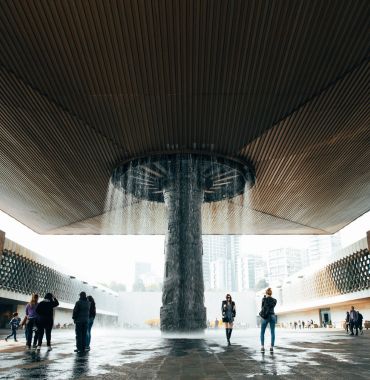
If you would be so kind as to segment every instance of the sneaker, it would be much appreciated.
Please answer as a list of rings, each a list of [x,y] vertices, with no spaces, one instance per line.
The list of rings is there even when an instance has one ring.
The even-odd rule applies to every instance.
[[[16,339],[13,340],[16,342],[18,342],[18,340]]]
[[[270,347],[270,353],[273,353],[274,351],[273,347]]]
[[[52,347],[51,346],[47,346],[47,351],[51,351],[52,349]]]
[[[26,350],[30,350],[31,348],[31,346],[26,345]]]
[[[36,350],[37,346],[35,345],[33,345],[32,348],[32,350]]]
[[[75,349],[74,352],[78,353],[83,352],[77,349]]]
[[[265,352],[265,348],[263,347],[261,347],[261,352],[264,353]]]
[[[41,346],[37,346],[37,351],[40,351],[41,350]]]

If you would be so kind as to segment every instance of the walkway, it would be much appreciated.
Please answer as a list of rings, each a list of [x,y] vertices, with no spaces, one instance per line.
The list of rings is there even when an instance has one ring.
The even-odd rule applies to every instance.
[[[40,353],[24,351],[24,339],[19,343],[6,343],[3,339],[0,343],[0,379],[89,379],[93,378],[106,379],[166,379],[170,380],[183,379],[257,379],[266,379],[278,376],[283,379],[347,379],[355,376],[356,380],[369,379],[370,369],[369,355],[370,349],[370,332],[365,331],[363,336],[353,337],[345,335],[343,331],[333,330],[296,331],[277,330],[277,346],[274,354],[267,353],[263,355],[259,352],[258,333],[256,329],[234,331],[230,348],[225,343],[223,331],[207,332],[202,339],[162,338],[158,331],[95,330],[93,332],[92,350],[87,354],[78,355],[74,353],[74,331],[53,331],[54,349],[49,353],[44,346]]]

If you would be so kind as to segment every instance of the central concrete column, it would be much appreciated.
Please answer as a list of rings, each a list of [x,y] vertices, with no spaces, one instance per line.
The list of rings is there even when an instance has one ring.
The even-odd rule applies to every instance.
[[[199,181],[198,171],[193,166],[193,160],[178,160],[172,168],[164,189],[164,197],[168,213],[168,228],[165,243],[165,264],[162,303],[160,314],[162,331],[186,332],[206,329],[206,310],[204,306],[204,288],[202,264],[202,242],[201,209],[204,197],[204,193]]]

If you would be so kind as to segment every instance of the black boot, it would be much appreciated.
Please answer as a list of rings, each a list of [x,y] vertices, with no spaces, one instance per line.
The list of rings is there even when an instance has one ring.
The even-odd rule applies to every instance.
[[[229,340],[230,340],[232,333],[232,328],[230,328],[229,331]]]
[[[225,329],[226,333],[227,340],[229,343],[229,328],[227,328]]]

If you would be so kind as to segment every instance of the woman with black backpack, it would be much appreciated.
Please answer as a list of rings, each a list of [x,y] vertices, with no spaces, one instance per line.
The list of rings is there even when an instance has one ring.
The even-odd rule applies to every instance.
[[[276,306],[277,300],[272,297],[272,289],[268,288],[265,295],[262,300],[262,306],[261,311],[259,314],[262,318],[260,338],[261,342],[261,352],[263,353],[265,352],[264,343],[264,338],[266,329],[268,324],[270,325],[271,337],[271,343],[270,352],[273,353],[273,351],[275,340],[275,330],[276,318],[274,308]]]
[[[236,312],[235,303],[232,299],[231,295],[227,293],[226,298],[226,300],[223,300],[221,309],[222,313],[222,320],[225,324],[226,334],[228,345],[231,345],[230,340],[232,332],[233,326],[233,322],[236,315]]]

